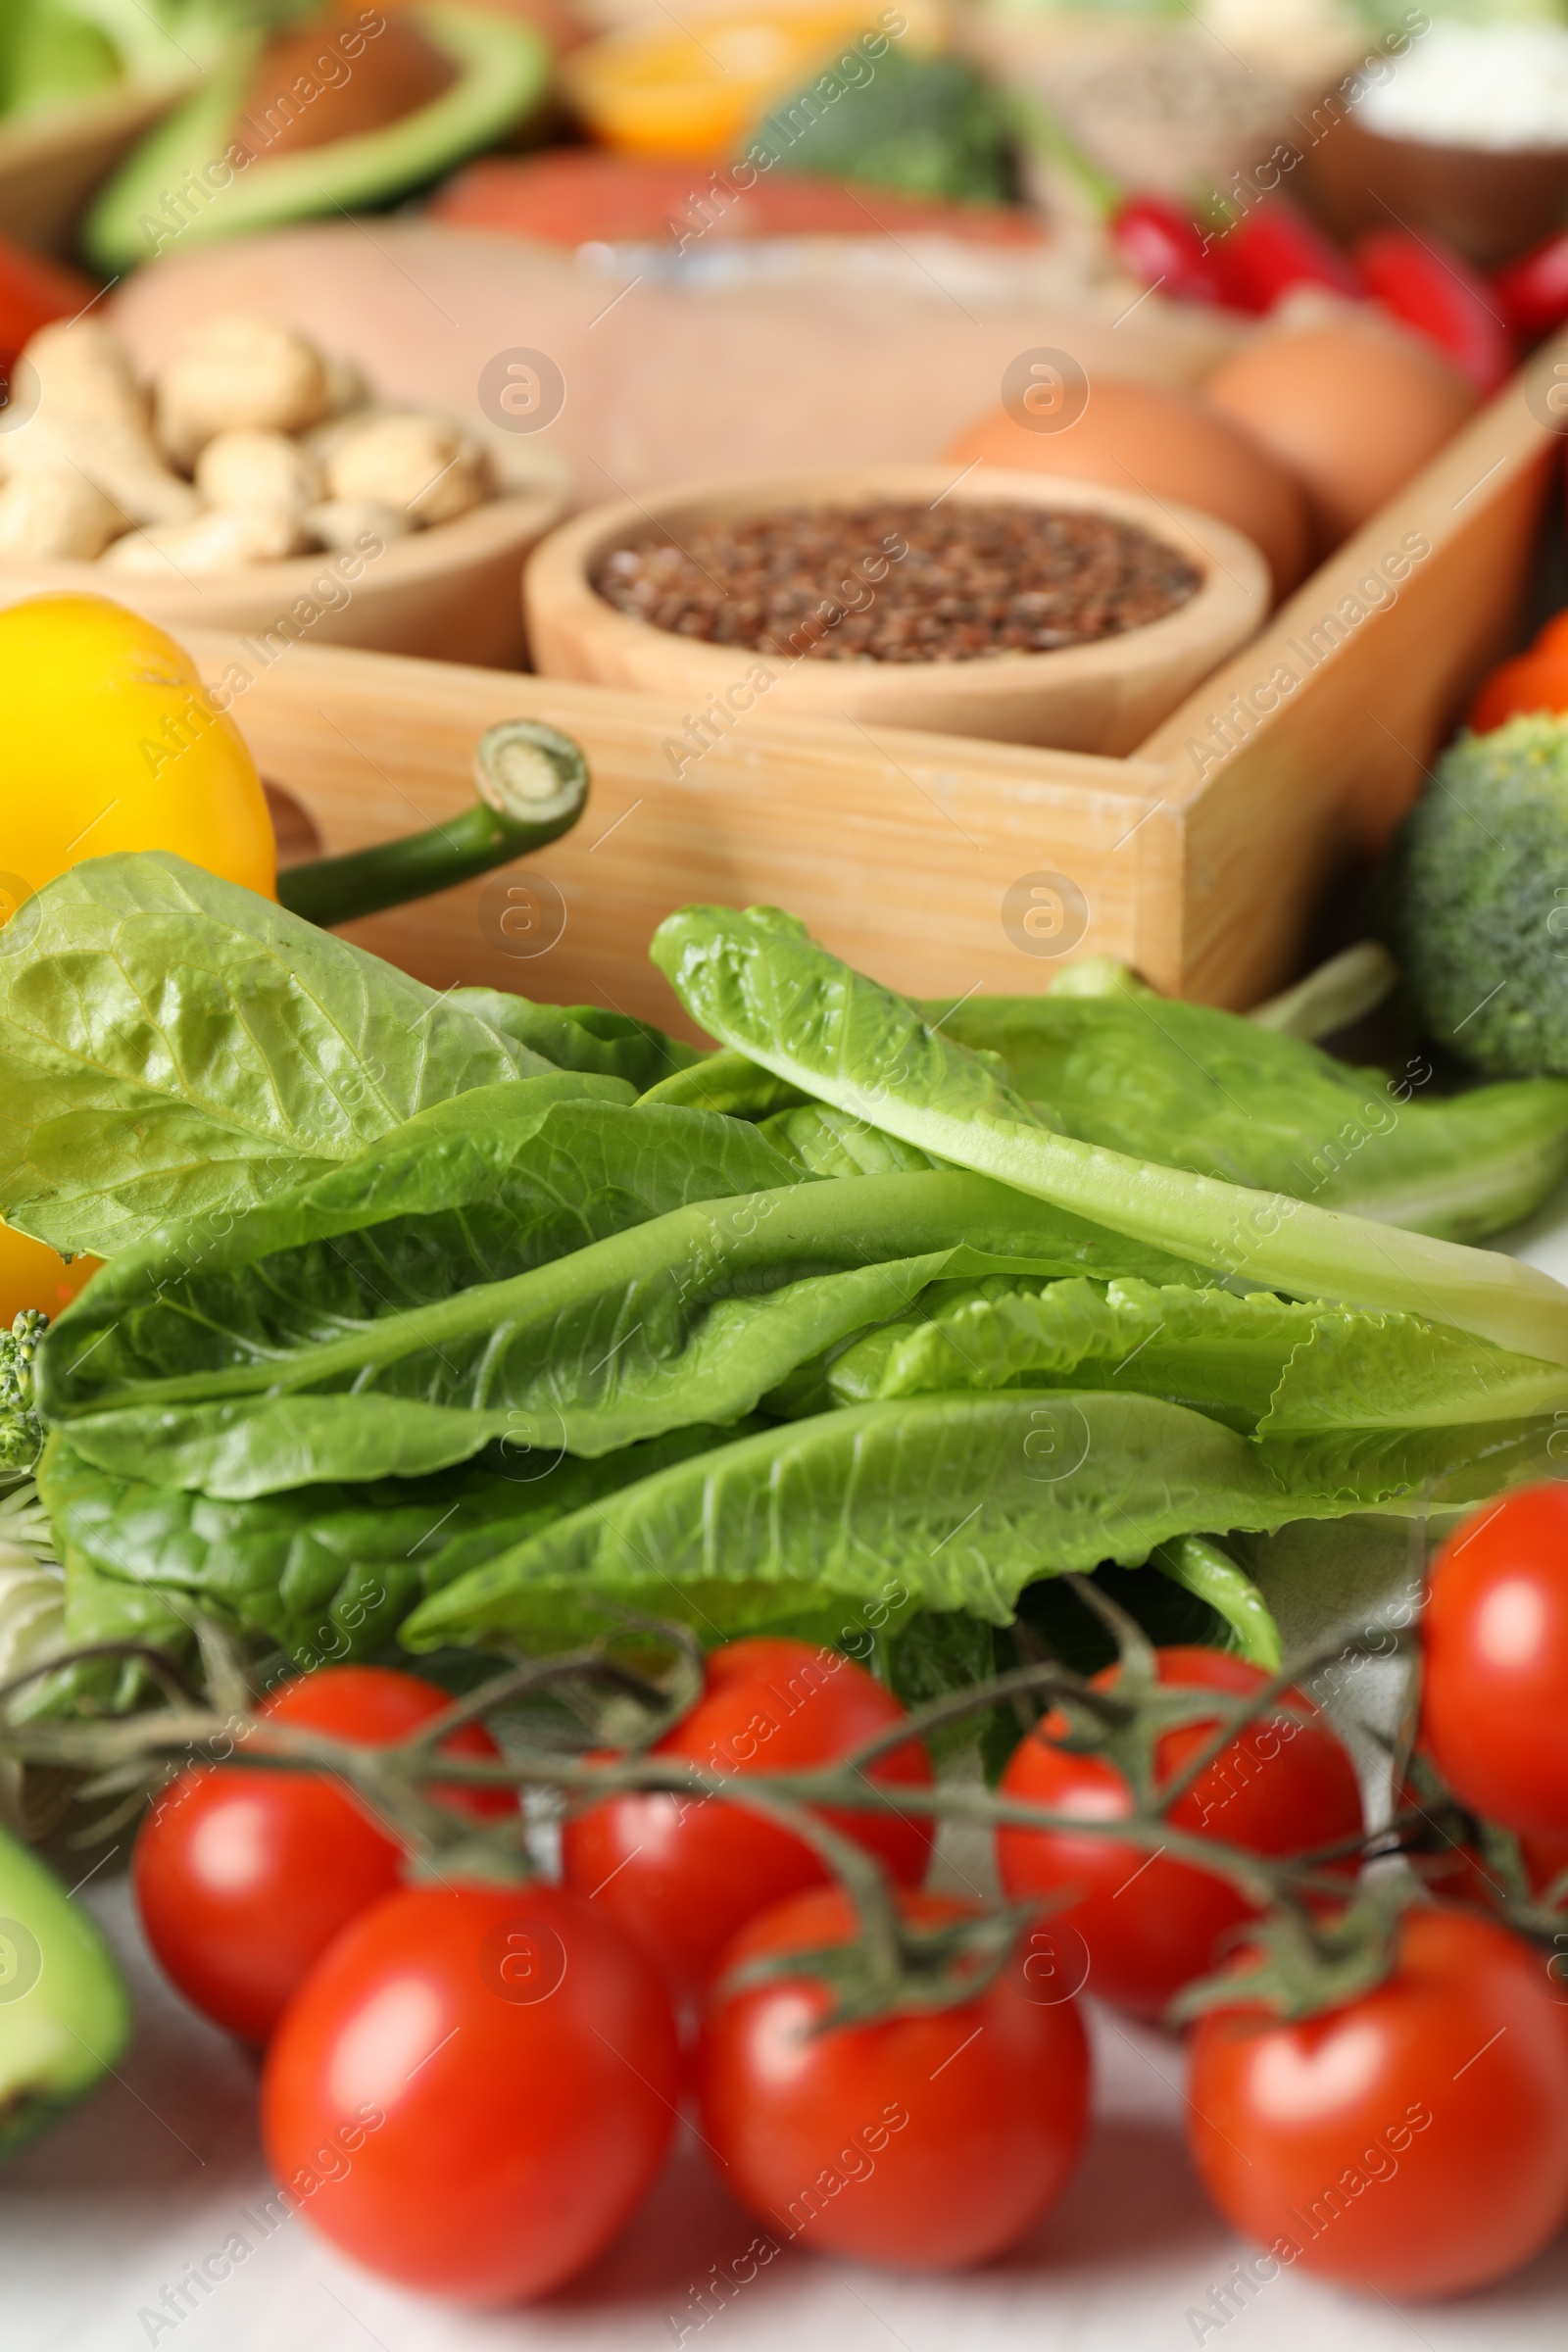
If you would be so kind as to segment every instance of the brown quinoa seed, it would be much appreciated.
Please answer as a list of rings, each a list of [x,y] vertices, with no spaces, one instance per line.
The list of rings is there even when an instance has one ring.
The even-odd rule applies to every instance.
[[[1186,558],[1140,527],[1092,511],[958,503],[938,509],[888,502],[853,507],[786,510],[739,520],[695,524],[679,542],[651,540],[614,551],[600,562],[592,585],[615,609],[665,632],[791,659],[903,662],[987,659],[1044,653],[1115,635],[1156,620],[1188,601],[1201,584],[1201,573]]]

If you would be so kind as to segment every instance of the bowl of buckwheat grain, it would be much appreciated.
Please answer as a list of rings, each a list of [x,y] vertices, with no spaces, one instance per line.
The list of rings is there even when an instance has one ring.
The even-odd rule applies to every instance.
[[[1134,750],[1190,690],[1263,623],[1270,599],[1268,566],[1248,538],[1199,512],[1077,479],[987,468],[977,480],[934,465],[759,474],[696,484],[585,512],[539,542],[524,570],[524,612],[533,664],[546,675],[658,694],[684,703],[698,722],[723,731],[754,709],[1118,756]]]

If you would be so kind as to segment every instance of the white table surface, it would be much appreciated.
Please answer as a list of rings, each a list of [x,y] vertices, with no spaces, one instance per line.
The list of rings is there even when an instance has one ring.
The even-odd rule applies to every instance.
[[[1180,2352],[1200,2340],[1192,2318],[1248,2249],[1207,2207],[1184,2154],[1182,2061],[1177,2046],[1090,2006],[1098,2074],[1097,2120],[1083,2166],[1067,2196],[1033,2238],[998,2264],[957,2278],[905,2277],[786,2250],[700,2330],[691,2327],[691,2292],[747,2247],[756,2227],[728,2197],[695,2144],[679,2146],[655,2195],[609,2257],[544,2306],[479,2316],[418,2301],[353,2267],[292,2217],[175,2327],[151,2328],[141,2317],[186,2267],[219,2250],[271,2187],[258,2142],[253,2064],[164,1985],[142,1948],[125,1886],[110,1865],[81,1894],[102,1922],[133,1984],[137,2037],[116,2080],[0,2174],[0,2352],[130,2352],[151,2342],[188,2352]],[[1568,2234],[1527,2270],[1486,2293],[1444,2304],[1395,2305],[1351,2296],[1285,2272],[1203,2344],[1243,2352],[1564,2352],[1568,2344]],[[1518,1253],[1568,1281],[1568,1216],[1559,1209],[1514,1240]]]

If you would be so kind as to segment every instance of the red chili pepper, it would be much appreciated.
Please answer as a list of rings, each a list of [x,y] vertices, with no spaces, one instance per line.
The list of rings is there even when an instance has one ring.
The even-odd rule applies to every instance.
[[[1434,238],[1420,237],[1398,228],[1373,231],[1353,248],[1353,257],[1372,295],[1395,317],[1439,347],[1485,395],[1495,391],[1513,370],[1518,355],[1496,294],[1460,255]]]
[[[1227,227],[1216,228],[1208,255],[1230,307],[1257,315],[1268,313],[1286,293],[1300,285],[1316,285],[1354,300],[1363,296],[1366,289],[1347,257],[1292,200],[1275,193]]]
[[[1160,195],[1145,192],[1124,198],[1110,220],[1110,235],[1116,251],[1132,274],[1173,298],[1216,306],[1225,300],[1203,230],[1180,208]]]
[[[1556,232],[1493,275],[1489,283],[1508,325],[1521,337],[1533,339],[1549,333],[1568,318],[1568,232]]]

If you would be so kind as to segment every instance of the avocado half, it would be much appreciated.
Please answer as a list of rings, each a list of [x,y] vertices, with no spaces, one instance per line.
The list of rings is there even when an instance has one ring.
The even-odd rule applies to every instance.
[[[0,1830],[0,2160],[10,2156],[112,2071],[124,2050],[130,2032],[130,2009],[123,1983],[94,1924],[42,1863],[5,1832]]]
[[[428,180],[503,134],[545,96],[552,65],[550,44],[530,26],[449,0],[426,0],[406,15],[456,69],[456,79],[429,103],[380,129],[272,158],[261,155],[236,172],[225,165],[265,38],[254,34],[236,40],[196,95],[159,123],[96,199],[81,233],[84,253],[106,274],[124,271],[168,251],[393,198]]]

